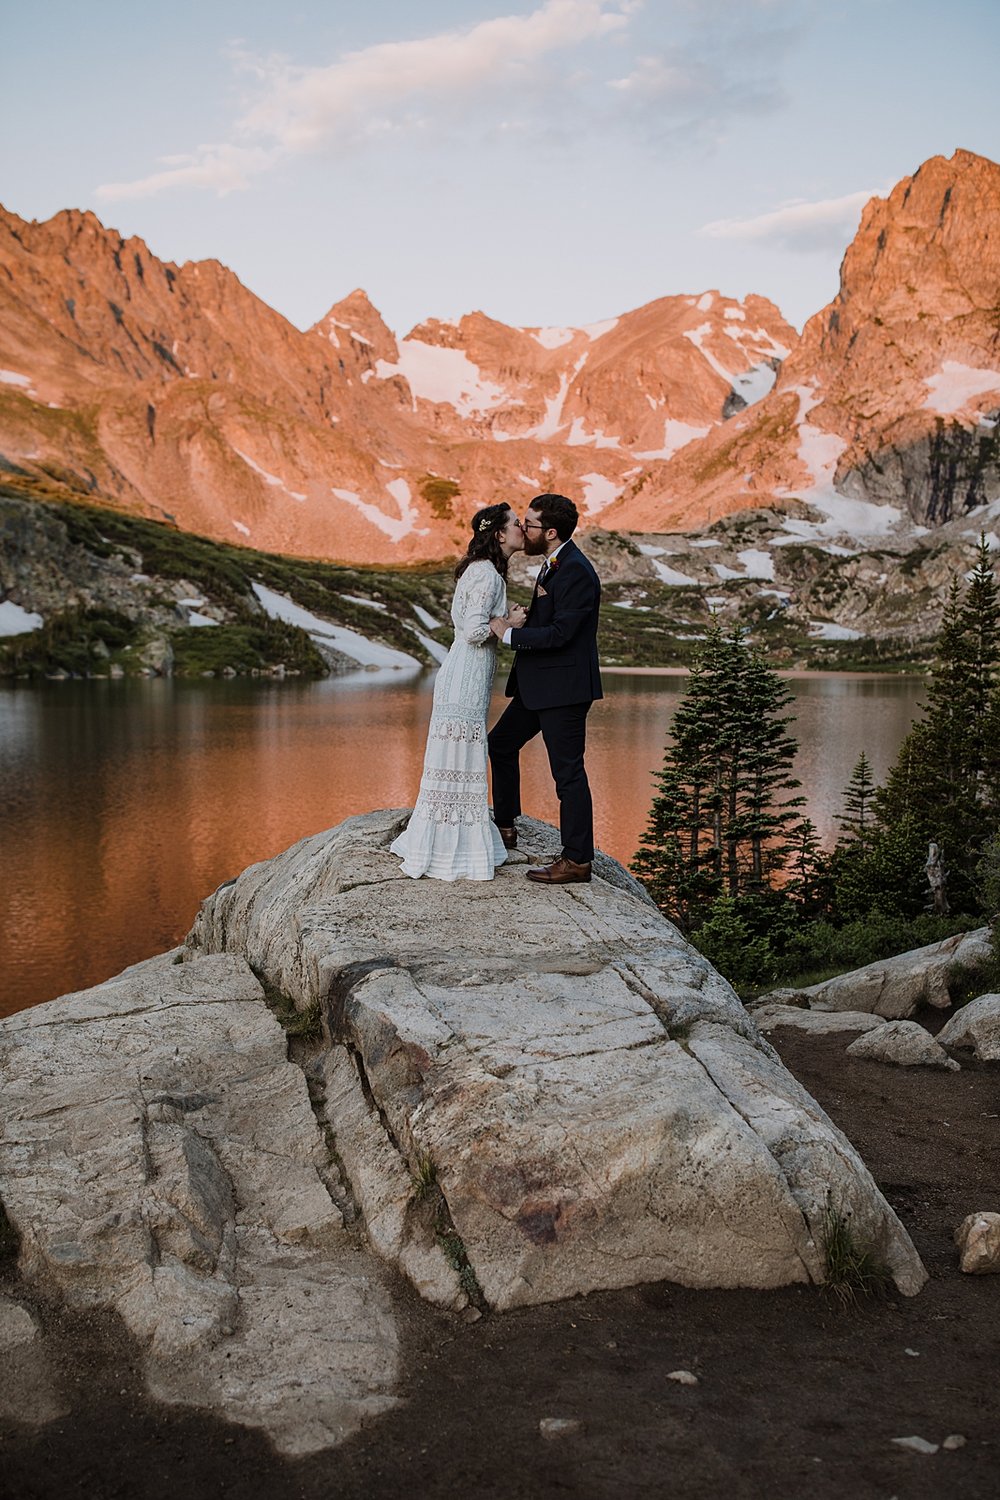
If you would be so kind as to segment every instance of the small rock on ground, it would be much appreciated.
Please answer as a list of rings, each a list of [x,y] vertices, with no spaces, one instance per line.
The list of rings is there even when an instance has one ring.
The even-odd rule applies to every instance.
[[[900,1438],[895,1438],[891,1440],[894,1445],[905,1450],[924,1455],[934,1454],[938,1451],[939,1445],[928,1441],[919,1436],[913,1435]]]
[[[980,1211],[967,1216],[955,1232],[954,1238],[960,1253],[960,1270],[970,1274],[1000,1273],[1000,1213]]]
[[[542,1418],[539,1423],[539,1429],[541,1436],[549,1440],[563,1437],[576,1435],[581,1432],[583,1424],[577,1419],[554,1418]]]
[[[927,1066],[950,1071],[959,1071],[959,1064],[949,1057],[942,1046],[918,1023],[906,1020],[892,1020],[856,1038],[846,1049],[848,1055],[900,1066]]]
[[[939,1034],[939,1040],[943,1046],[970,1050],[978,1061],[1000,1061],[1000,993],[986,993],[962,1006],[949,1020]]]
[[[699,1378],[690,1371],[683,1369],[679,1369],[668,1373],[666,1378],[680,1384],[690,1386],[694,1386],[699,1384]]]

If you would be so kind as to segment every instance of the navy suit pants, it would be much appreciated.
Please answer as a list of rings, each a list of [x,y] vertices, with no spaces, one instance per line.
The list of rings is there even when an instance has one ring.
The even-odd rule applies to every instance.
[[[564,856],[581,864],[594,859],[592,798],[584,762],[587,717],[591,702],[532,710],[525,706],[516,692],[487,738],[493,777],[494,818],[499,827],[511,827],[521,811],[519,755],[522,747],[541,732],[560,804],[560,830]]]

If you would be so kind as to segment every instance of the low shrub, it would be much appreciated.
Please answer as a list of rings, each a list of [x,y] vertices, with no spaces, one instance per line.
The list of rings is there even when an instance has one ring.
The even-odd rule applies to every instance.
[[[136,644],[140,628],[126,616],[113,610],[92,608],[68,610],[51,616],[41,628],[21,636],[12,637],[0,643],[0,675],[39,677],[62,671],[77,676],[87,676],[105,672],[109,656]]]
[[[778,965],[784,978],[811,969],[831,969],[835,972],[844,972],[924,946],[982,925],[982,919],[970,916],[949,917],[928,915],[912,918],[875,912],[838,928],[825,920],[804,925],[791,937]]]
[[[860,1241],[853,1226],[851,1212],[837,1210],[828,1195],[823,1224],[823,1246],[825,1266],[825,1286],[844,1303],[856,1301],[860,1295],[869,1296],[884,1296],[891,1288],[892,1280],[887,1267],[877,1258],[872,1249]]]
[[[707,919],[694,931],[693,940],[698,948],[735,987],[765,986],[775,978],[777,970],[776,955],[767,937],[753,934],[738,901],[724,894],[712,902]]]
[[[227,667],[241,676],[254,671],[266,671],[281,663],[287,671],[313,677],[326,675],[326,664],[307,633],[299,627],[263,616],[254,617],[253,622],[205,627],[185,627],[171,634],[174,656],[174,674],[178,676],[197,676],[209,672],[222,673]]]

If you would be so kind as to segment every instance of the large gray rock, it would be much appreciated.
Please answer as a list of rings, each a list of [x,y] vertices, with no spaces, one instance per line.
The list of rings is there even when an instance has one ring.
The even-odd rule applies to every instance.
[[[61,1294],[72,1307],[115,1309],[146,1350],[147,1384],[162,1399],[207,1407],[243,1424],[261,1427],[287,1453],[300,1454],[330,1445],[393,1404],[398,1355],[394,1318],[378,1259],[359,1251],[330,1192],[338,1187],[331,1157],[311,1108],[302,1071],[287,1060],[285,1035],[265,1004],[260,984],[242,958],[230,955],[195,957],[186,964],[170,955],[135,966],[113,981],[15,1015],[0,1024],[0,1196],[21,1237],[21,1274],[48,1293]]]
[[[858,1037],[846,1049],[848,1055],[900,1066],[926,1066],[944,1070],[957,1071],[959,1067],[925,1028],[912,1021],[897,1020],[886,1022]]]
[[[591,885],[543,889],[525,880],[523,865],[504,866],[492,882],[447,884],[406,879],[388,850],[406,811],[356,817],[246,872],[205,901],[189,940],[189,951],[237,953],[300,1007],[321,1004],[331,1042],[324,1064],[326,1126],[345,1143],[344,1164],[378,1249],[441,1302],[453,1299],[453,1286],[427,1260],[427,1218],[406,1205],[404,1182],[423,1185],[435,1232],[464,1291],[500,1309],[660,1278],[697,1286],[765,1287],[824,1278],[823,1227],[829,1196],[910,1293],[925,1277],[910,1241],[848,1141],[782,1066],[728,985],[659,913],[621,868],[608,861]],[[528,823],[521,842],[531,855],[553,852],[555,834]]]
[[[824,1278],[823,1227],[830,1200],[910,1294],[925,1278],[912,1244],[849,1143],[783,1067],[723,979],[668,924],[625,870],[602,856],[592,885],[542,889],[524,880],[525,862],[503,867],[494,882],[450,885],[404,878],[388,849],[405,813],[358,817],[247,871],[207,900],[185,948],[129,969],[115,980],[0,1022],[0,1196],[21,1237],[20,1271],[26,1283],[75,1307],[116,1310],[143,1347],[148,1388],[161,1399],[196,1405],[265,1431],[283,1452],[302,1455],[332,1445],[394,1403],[400,1361],[388,1261],[434,1303],[458,1310],[471,1301],[501,1309],[659,1278],[700,1286],[768,1287]],[[325,1039],[301,1046],[294,1064],[257,974],[301,1007],[320,1007]],[[31,1352],[36,1341],[31,1315],[17,1308],[7,1314],[9,1342]],[[525,823],[527,859],[552,853],[553,830]]]
[[[794,1002],[815,1010],[868,1012],[886,1019],[911,1018],[924,1004],[946,1010],[951,1004],[950,988],[970,973],[985,972],[991,960],[990,929],[985,927],[877,962],[797,991],[782,990],[760,997],[759,1005]]]
[[[990,993],[980,996],[959,1009],[937,1035],[942,1046],[972,1053],[978,1061],[1000,1061],[1000,994]]]
[[[797,1029],[816,1035],[826,1035],[844,1032],[861,1032],[870,1031],[883,1025],[883,1018],[864,1012],[846,1011],[832,1012],[776,1003],[756,1006],[752,1013],[754,1021],[760,1031],[764,1033],[783,1028]]]

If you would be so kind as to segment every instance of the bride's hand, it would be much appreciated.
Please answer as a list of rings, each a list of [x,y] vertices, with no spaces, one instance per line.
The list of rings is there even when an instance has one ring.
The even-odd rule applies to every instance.
[[[524,607],[518,604],[514,604],[510,606],[508,616],[508,622],[511,628],[521,628],[525,623],[527,615]]]

